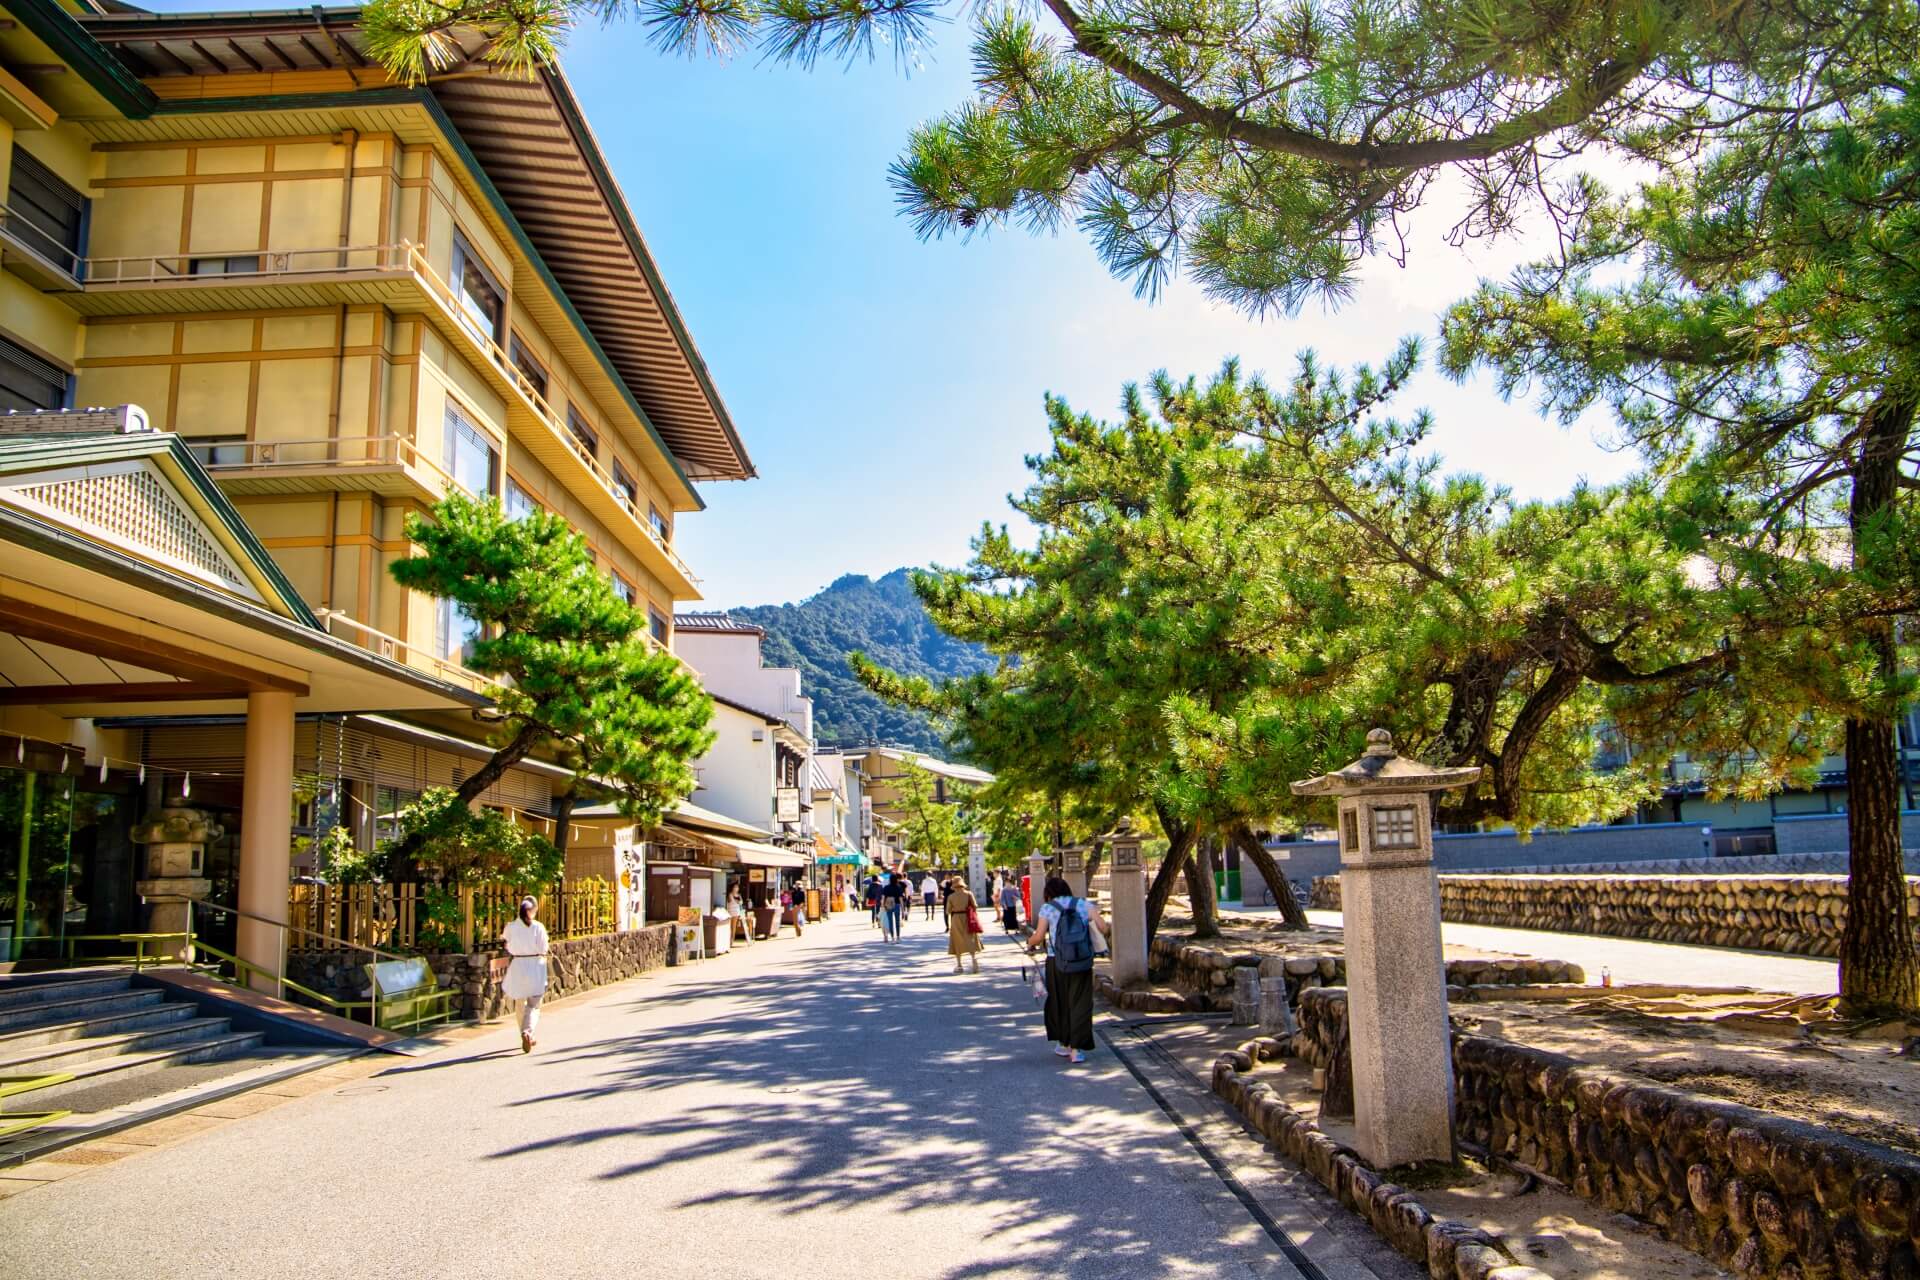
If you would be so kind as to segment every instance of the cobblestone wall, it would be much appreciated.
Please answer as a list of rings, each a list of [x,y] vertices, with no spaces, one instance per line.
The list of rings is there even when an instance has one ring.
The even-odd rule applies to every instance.
[[[1224,949],[1194,943],[1185,937],[1156,935],[1150,949],[1150,974],[1155,982],[1165,983],[1202,998],[1206,1009],[1228,1009],[1231,1003],[1232,971],[1239,966],[1258,966],[1262,977],[1284,976],[1290,1004],[1298,1005],[1303,991],[1324,986],[1344,986],[1345,978],[1344,956],[1338,951],[1315,955],[1263,955],[1257,952]],[[1582,967],[1561,961],[1504,959],[1500,960],[1457,960],[1447,962],[1447,981],[1454,986],[1585,982]]]
[[[1652,1225],[1667,1238],[1747,1280],[1911,1280],[1920,1276],[1920,1158],[1799,1121],[1584,1066],[1575,1059],[1487,1037],[1454,1036],[1456,1132],[1461,1139],[1558,1180],[1579,1196]],[[1345,992],[1332,989],[1308,993],[1290,1049],[1310,1065],[1331,1068],[1346,1044]]]
[[[636,930],[551,943],[548,998],[555,999],[665,967],[673,926],[662,924]],[[461,1016],[471,1019],[501,1016],[508,1005],[489,972],[498,950],[469,953],[440,953],[423,956],[432,969],[441,988],[459,988],[463,994]],[[340,1001],[369,999],[365,952],[339,950],[294,952],[288,955],[288,978]]]
[[[1845,917],[1845,876],[1645,876],[1641,875],[1477,876],[1439,875],[1442,917],[1449,921],[1762,950],[1813,956],[1836,956]],[[1312,901],[1317,908],[1339,910],[1339,877],[1322,877],[1314,882]],[[1920,877],[1907,878],[1912,917],[1920,923]]]

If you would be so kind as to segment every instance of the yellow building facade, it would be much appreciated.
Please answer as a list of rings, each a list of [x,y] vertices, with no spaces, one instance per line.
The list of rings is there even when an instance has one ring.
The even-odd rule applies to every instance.
[[[697,578],[675,549],[678,520],[702,509],[695,482],[752,478],[753,465],[559,70],[521,80],[493,72],[478,33],[453,33],[465,57],[422,86],[393,83],[373,64],[348,8],[167,16],[70,0],[0,0],[0,414],[88,406],[138,405],[153,430],[178,434],[326,633],[447,687],[484,696],[487,682],[460,665],[468,626],[453,608],[393,583],[387,566],[410,553],[403,521],[456,489],[558,513],[587,539],[601,568],[648,617],[653,640],[669,646],[675,607],[699,598]],[[483,727],[454,698],[437,706],[332,708],[298,715],[291,767],[298,786],[339,800],[336,815],[295,807],[293,834],[343,821],[368,845],[382,816],[417,790],[458,781],[486,752]],[[249,747],[243,708],[230,697],[195,702],[174,690],[165,706],[74,700],[0,703],[0,733],[150,767],[155,778],[195,778],[194,803],[229,809],[236,830]],[[539,814],[571,775],[532,759],[508,772],[482,799]]]

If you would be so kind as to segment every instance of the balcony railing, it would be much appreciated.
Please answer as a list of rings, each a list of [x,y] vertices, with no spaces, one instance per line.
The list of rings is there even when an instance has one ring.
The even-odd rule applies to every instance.
[[[604,465],[588,451],[568,427],[565,418],[513,362],[507,350],[481,328],[414,242],[403,240],[395,243],[315,249],[268,250],[73,259],[86,288],[147,285],[187,286],[191,284],[291,279],[347,273],[413,277],[457,330],[517,392],[533,415],[579,460],[600,487],[625,511],[645,537],[689,583],[698,584],[698,578]]]
[[[476,326],[455,295],[414,246],[407,245],[412,252],[412,267],[441,307],[519,393],[528,406],[562,444],[582,463],[606,492],[627,512],[648,539],[689,582],[698,584],[698,578],[615,479],[566,424],[565,416],[556,410],[499,343]]]
[[[327,634],[350,638],[362,648],[404,665],[426,670],[443,680],[492,697],[504,687],[490,678],[472,671],[431,651],[380,631],[338,610],[322,609],[315,612]]]
[[[404,467],[428,473],[443,490],[460,486],[458,481],[405,436],[393,435],[253,440],[210,439],[202,441],[187,436],[188,447],[205,447],[219,452],[204,464],[216,476],[227,471],[313,468]]]
[[[9,203],[0,200],[0,248],[10,256],[25,254],[44,272],[52,272],[41,284],[68,288],[79,282],[87,268],[86,260],[69,247],[55,231],[50,230],[30,214],[15,208]]]

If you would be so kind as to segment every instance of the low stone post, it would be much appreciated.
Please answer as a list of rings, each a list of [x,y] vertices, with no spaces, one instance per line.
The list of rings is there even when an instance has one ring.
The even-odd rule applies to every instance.
[[[1238,965],[1232,969],[1231,1026],[1252,1026],[1258,1022],[1260,1015],[1260,979],[1257,965]]]
[[[1046,902],[1045,885],[1048,875],[1048,860],[1045,855],[1034,854],[1028,860],[1029,896],[1029,918],[1027,922],[1029,929],[1037,927],[1039,909]]]
[[[985,832],[975,831],[968,836],[968,871],[967,882],[977,904],[990,909],[991,905],[986,902],[988,884],[985,857],[987,838]]]
[[[1116,830],[1106,837],[1110,847],[1111,867],[1110,890],[1106,916],[1111,929],[1110,948],[1111,978],[1121,988],[1148,981],[1148,945],[1146,921],[1146,880],[1141,858],[1141,839],[1124,818]]]
[[[1468,785],[1480,777],[1479,767],[1437,769],[1397,756],[1388,731],[1373,729],[1364,756],[1338,771],[1291,785],[1296,795],[1336,797],[1357,1151],[1377,1170],[1423,1160],[1453,1161],[1453,1083],[1438,891],[1433,864],[1430,793]]]
[[[1297,1033],[1297,1027],[1288,998],[1287,984],[1283,975],[1262,976],[1259,980],[1259,1026],[1266,1035],[1290,1037]]]
[[[1084,898],[1088,896],[1088,879],[1086,871],[1086,852],[1084,847],[1067,847],[1059,850],[1061,865],[1061,874],[1068,884],[1074,897]]]

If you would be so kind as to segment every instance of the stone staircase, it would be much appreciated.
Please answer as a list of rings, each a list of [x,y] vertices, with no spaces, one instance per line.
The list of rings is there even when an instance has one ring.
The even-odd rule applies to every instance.
[[[247,1087],[249,1081],[277,1078],[336,1059],[342,1051],[272,1044],[264,1031],[236,1029],[231,1018],[165,987],[142,983],[132,973],[108,969],[0,976],[0,1167],[143,1119],[184,1109]]]

